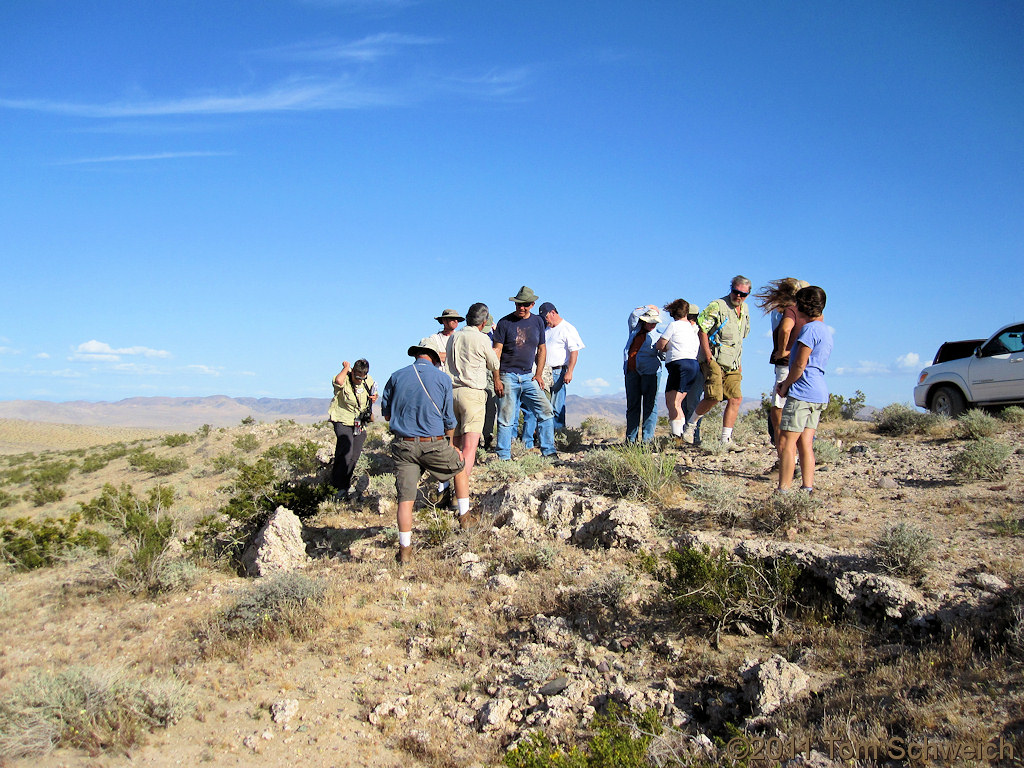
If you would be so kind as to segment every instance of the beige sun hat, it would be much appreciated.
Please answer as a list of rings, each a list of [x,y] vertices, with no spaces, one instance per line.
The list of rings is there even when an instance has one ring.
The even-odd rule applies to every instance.
[[[464,322],[465,318],[458,313],[455,309],[445,309],[440,316],[434,317],[438,322],[442,323],[446,320],[451,319],[457,320],[460,322]]]

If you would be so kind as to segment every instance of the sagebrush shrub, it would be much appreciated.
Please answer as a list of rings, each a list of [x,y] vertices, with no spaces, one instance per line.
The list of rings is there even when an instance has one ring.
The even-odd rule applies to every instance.
[[[1024,424],[1024,409],[1020,406],[1010,406],[1003,409],[999,414],[999,418],[1008,423],[1017,425]]]
[[[738,518],[741,507],[738,491],[734,485],[719,476],[711,475],[703,475],[686,486],[688,496],[696,501],[700,502],[704,512],[712,517],[721,525],[733,526]]]
[[[844,452],[836,443],[828,439],[822,438],[816,438],[813,443],[813,450],[816,464],[827,465],[837,464],[844,458]]]
[[[1013,451],[1012,446],[993,438],[983,437],[968,443],[963,450],[952,459],[952,471],[955,478],[962,481],[969,481],[999,479],[1004,475],[1006,462]]]
[[[66,552],[78,548],[93,549],[102,553],[109,551],[110,539],[93,529],[79,527],[82,517],[80,513],[75,513],[66,518],[49,518],[38,521],[21,518],[10,521],[0,521],[0,561],[5,562],[19,570],[29,570],[54,565]]]
[[[225,638],[246,643],[272,641],[286,636],[307,637],[324,623],[324,616],[321,609],[326,599],[326,590],[323,584],[302,573],[292,572],[262,579],[249,588],[234,604],[222,612],[214,621],[212,629]]]
[[[163,444],[167,447],[179,447],[185,445],[191,441],[192,436],[186,433],[176,433],[167,435],[163,439]]]
[[[166,476],[189,469],[186,459],[180,456],[168,457],[159,457],[149,451],[138,450],[128,455],[128,464],[134,469],[148,473],[154,476]]]
[[[921,528],[911,523],[902,521],[886,527],[871,545],[873,552],[881,567],[888,572],[917,580],[923,579],[927,574],[928,568],[933,558],[934,540],[930,534]]]
[[[247,452],[252,452],[258,449],[260,445],[260,440],[256,435],[250,434],[244,434],[237,437],[233,440],[233,445],[240,450]]]
[[[588,417],[581,422],[580,429],[584,437],[591,440],[598,439],[612,439],[618,437],[622,434],[622,428],[606,419],[598,417]]]
[[[981,409],[971,409],[963,413],[958,417],[956,427],[958,436],[963,438],[976,440],[985,437],[990,437],[998,433],[1001,429],[1001,423],[994,417]]]
[[[881,434],[893,436],[904,436],[916,434],[925,434],[944,419],[936,414],[920,412],[904,404],[889,404],[875,415],[876,430]]]

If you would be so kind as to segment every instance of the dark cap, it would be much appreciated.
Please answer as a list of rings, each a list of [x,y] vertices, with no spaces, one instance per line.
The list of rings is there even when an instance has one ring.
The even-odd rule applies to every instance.
[[[544,302],[539,308],[538,313],[541,318],[545,317],[548,312],[553,311],[557,312],[556,307],[550,302]]]

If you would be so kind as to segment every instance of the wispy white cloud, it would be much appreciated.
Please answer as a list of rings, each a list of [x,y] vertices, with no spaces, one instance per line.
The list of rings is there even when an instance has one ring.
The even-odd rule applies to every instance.
[[[604,379],[599,377],[586,380],[583,382],[583,386],[591,389],[596,392],[606,388],[611,385]]]
[[[135,155],[122,155],[91,158],[83,158],[55,163],[59,165],[95,164],[110,163],[124,163],[144,161],[152,161],[206,157],[218,157],[231,155],[234,153],[206,151],[188,151],[184,152],[169,152]]]
[[[128,362],[123,362],[112,366],[112,370],[121,373],[136,375],[144,375],[148,376],[157,375],[167,375],[167,371],[161,369],[154,365],[148,363]]]
[[[207,95],[181,99],[117,102],[102,104],[77,103],[41,99],[29,100],[0,99],[0,107],[6,108],[94,118],[114,118],[222,114],[233,114],[352,109],[393,105],[402,102],[397,93],[387,94],[380,90],[356,85],[347,77],[331,80],[304,80],[285,83],[266,91],[240,95]]]
[[[41,352],[34,355],[34,358],[39,359],[50,359],[51,355],[45,352]]]
[[[193,364],[186,366],[186,369],[199,374],[218,377],[222,374],[223,368],[218,368],[200,364]]]
[[[112,348],[109,344],[95,340],[91,340],[79,345],[68,359],[74,361],[117,362],[124,356],[135,356],[139,355],[149,358],[171,358],[171,353],[164,350],[157,350],[142,346],[122,348]]]
[[[521,92],[532,79],[532,71],[527,67],[515,67],[517,68],[493,69],[483,74],[473,75],[450,76],[445,81],[447,90],[463,95],[484,98],[501,98],[513,96]]]
[[[259,53],[275,58],[295,61],[316,62],[374,62],[397,54],[405,47],[434,45],[440,42],[440,39],[390,33],[381,33],[353,41],[324,40],[307,42],[265,50]]]
[[[16,355],[21,353],[20,350],[15,349],[11,347],[5,346],[0,346],[0,355]]]

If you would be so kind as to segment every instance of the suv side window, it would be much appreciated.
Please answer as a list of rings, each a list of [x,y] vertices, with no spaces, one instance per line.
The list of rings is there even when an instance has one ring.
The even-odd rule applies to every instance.
[[[985,344],[981,351],[980,356],[985,357],[1009,353],[1024,351],[1024,325],[1008,328]]]

